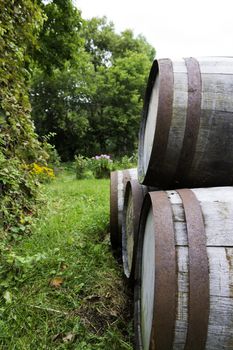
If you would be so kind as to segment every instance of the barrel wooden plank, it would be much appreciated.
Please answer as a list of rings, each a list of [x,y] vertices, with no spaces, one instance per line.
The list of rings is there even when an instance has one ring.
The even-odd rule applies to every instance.
[[[207,241],[207,246],[226,246],[233,247],[233,206],[233,187],[217,187],[219,188],[214,188],[192,189],[199,201],[202,209],[205,226]],[[175,229],[177,233],[176,238],[176,245],[187,245],[186,229],[185,218],[181,200],[175,191],[167,191],[173,210]]]
[[[171,181],[175,173],[179,160],[180,153],[182,149],[183,145],[183,141],[185,129],[185,122],[186,118],[188,101],[187,80],[187,69],[184,61],[178,63],[180,70],[182,66],[182,71],[174,75],[174,82],[173,111],[170,128],[166,154],[164,164],[164,172],[166,172],[169,177]],[[177,70],[177,62],[173,62],[173,70]]]
[[[140,215],[143,200],[149,188],[146,186],[140,185],[137,180],[131,180],[127,182],[125,191],[124,200],[123,212],[122,225],[122,256],[124,272],[126,276],[130,281],[130,282],[134,282],[134,274],[135,268],[137,247],[138,237],[138,231]],[[152,188],[149,189],[152,190]]]
[[[233,57],[220,57],[222,56],[217,57],[213,56],[214,57],[208,56],[210,57],[203,57],[197,58],[200,63],[200,68],[203,73],[214,74],[233,74],[233,72],[232,61]]]
[[[233,271],[231,266],[230,268],[226,255],[225,247],[221,248],[217,247],[208,247],[207,251],[208,255],[210,271],[210,309],[209,322],[206,346],[205,348],[213,350],[222,349],[233,349],[233,295],[232,291],[233,281]],[[187,334],[188,314],[188,247],[177,247],[178,279],[177,317],[176,321],[175,334],[173,349],[178,350],[184,349]],[[233,248],[228,248],[228,255],[233,263]]]
[[[233,238],[233,187],[223,187],[221,188],[205,188],[188,190],[194,194],[199,203],[205,228],[207,262],[209,274],[209,307],[208,326],[206,332],[206,341],[203,349],[208,350],[217,350],[222,349],[229,350],[233,350]],[[177,292],[176,297],[176,316],[174,330],[174,337],[172,347],[173,350],[184,350],[187,346],[187,338],[189,326],[190,298],[190,249],[188,237],[186,218],[182,199],[177,191],[166,191],[167,196],[171,204],[175,236]],[[146,247],[143,246],[143,237],[140,238],[141,245],[138,250],[140,259],[140,253],[145,266],[152,274],[155,270],[155,280],[153,280],[151,275],[147,279],[146,285],[144,285],[144,281],[146,273],[144,268],[141,280],[136,282],[136,291],[142,310],[141,315],[144,319],[143,331],[139,325],[137,328],[137,332],[147,332],[141,335],[143,341],[138,349],[143,350],[153,350],[158,348],[149,347],[144,348],[144,342],[149,343],[148,338],[154,336],[152,332],[146,328],[151,326],[151,322],[146,323],[145,319],[148,316],[143,315],[145,305],[147,311],[146,315],[150,314],[151,319],[150,311],[153,306],[153,317],[156,317],[157,311],[153,303],[153,292],[156,300],[156,290],[154,284],[158,286],[156,275],[160,269],[160,263],[157,259],[157,265],[154,264],[155,258],[154,256],[155,252],[151,247],[156,241],[158,234],[154,225],[154,219],[152,215],[148,216],[148,222],[143,207],[141,221],[140,232],[143,232],[143,225],[146,227],[145,236],[150,237],[150,244],[147,239]],[[140,301],[140,292],[138,290],[140,285],[145,295],[145,291],[151,297]],[[146,210],[151,214],[152,208]],[[157,206],[156,208],[157,214],[160,215]],[[155,236],[155,242],[153,242],[153,233]],[[139,272],[136,276],[140,276]]]
[[[173,188],[180,188],[184,186],[193,187],[197,186],[204,187],[227,185],[231,185],[233,181],[233,97],[233,57],[209,57],[205,58],[189,58],[184,60],[172,61],[172,70],[174,81],[168,81],[165,88],[156,83],[152,89],[153,93],[145,98],[142,127],[140,128],[139,151],[139,179],[144,185],[157,186],[164,189]],[[166,104],[160,104],[160,100],[169,87],[173,89],[172,102],[172,107],[164,111]],[[151,74],[157,83],[163,78],[164,71],[160,67],[160,59],[153,66],[158,70]],[[200,81],[196,84],[192,84],[199,73]],[[169,128],[168,137],[165,128]],[[152,109],[149,104],[157,106]],[[152,83],[148,79],[148,86]],[[162,139],[159,135],[165,135]],[[147,118],[149,123],[147,128]],[[145,134],[144,130],[149,130]],[[200,97],[200,106],[198,101]],[[161,60],[162,65],[164,60]]]

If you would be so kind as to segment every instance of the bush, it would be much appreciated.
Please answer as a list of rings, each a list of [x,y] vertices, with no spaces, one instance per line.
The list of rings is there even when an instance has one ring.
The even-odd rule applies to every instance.
[[[112,170],[120,170],[133,168],[137,167],[137,153],[135,153],[130,157],[126,155],[124,156],[120,159],[114,161],[113,163]]]
[[[95,178],[108,178],[110,175],[110,171],[111,173],[113,163],[109,155],[102,154],[100,155],[96,155],[96,156],[91,158],[91,167]]]
[[[75,156],[75,165],[76,179],[85,179],[87,176],[89,165],[89,159],[84,157],[85,156],[79,155],[77,156]]]
[[[53,169],[46,166],[43,166],[36,163],[32,163],[29,167],[30,169],[30,173],[37,176],[39,181],[39,182],[44,183],[51,181],[55,176]]]
[[[110,172],[116,170],[121,170],[126,169],[133,168],[137,167],[137,157],[136,153],[129,157],[126,155],[119,159],[113,161],[110,156],[105,154],[97,155],[91,158],[85,157],[81,155],[75,157],[75,170],[77,179],[86,179],[95,177],[96,179],[107,178],[110,176]]]

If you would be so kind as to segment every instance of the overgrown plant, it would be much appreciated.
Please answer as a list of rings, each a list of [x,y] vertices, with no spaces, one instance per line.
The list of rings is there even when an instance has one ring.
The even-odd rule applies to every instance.
[[[96,178],[100,179],[101,178],[108,178],[112,169],[112,160],[111,160],[109,155],[103,154],[99,155],[95,155],[97,156],[91,158],[91,167],[95,177]]]
[[[103,154],[95,156],[91,158],[85,157],[81,155],[75,157],[75,163],[76,179],[85,179],[94,177],[98,179],[103,178],[108,178],[111,171],[133,168],[137,167],[137,156],[135,152],[131,157],[126,155],[119,159],[112,160],[110,155]]]
[[[137,154],[136,152],[131,155],[133,156],[129,156],[125,155],[121,158],[114,161],[113,163],[112,170],[120,170],[132,168],[136,168],[137,166]]]
[[[87,177],[87,173],[89,169],[89,159],[84,157],[85,156],[79,155],[77,156],[75,156],[75,164],[76,178],[79,179],[83,179]]]
[[[34,162],[44,164],[47,156],[46,152],[42,149],[35,133],[33,124],[30,117],[30,104],[28,94],[29,68],[30,62],[30,53],[36,44],[36,37],[42,23],[43,19],[42,13],[37,3],[31,0],[22,0],[16,1],[6,0],[0,2],[0,60],[1,64],[0,77],[1,86],[0,93],[0,127],[1,131],[0,140],[0,194],[1,228],[10,233],[22,232],[26,230],[26,224],[36,210],[36,202],[38,198],[38,177],[34,174],[30,173],[29,169],[25,166]]]

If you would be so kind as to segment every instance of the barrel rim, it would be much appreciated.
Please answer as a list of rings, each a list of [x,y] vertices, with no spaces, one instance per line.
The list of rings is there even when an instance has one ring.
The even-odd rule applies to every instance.
[[[145,196],[141,212],[139,227],[138,243],[137,252],[137,256],[135,268],[135,275],[134,298],[134,326],[135,340],[136,350],[143,350],[142,338],[141,327],[141,308],[140,304],[141,298],[141,270],[140,268],[142,260],[142,254],[144,234],[143,227],[145,227],[147,215],[148,215],[151,205],[151,198],[149,193]]]
[[[139,134],[139,159],[138,163],[139,179],[142,184],[157,186],[161,183],[164,188],[169,186],[169,180],[164,175],[162,169],[165,156],[166,153],[172,115],[173,100],[174,82],[173,64],[171,59],[166,58],[164,59],[155,60],[152,65],[148,80],[145,97],[141,123]],[[160,78],[159,83],[158,100],[157,121],[156,123],[152,148],[148,165],[146,172],[144,170],[143,160],[144,148],[144,139],[146,127],[151,95],[157,74]]]
[[[122,221],[122,257],[124,273],[129,280],[134,280],[135,269],[137,250],[138,238],[138,234],[140,218],[140,214],[144,198],[147,191],[147,187],[140,184],[136,179],[127,181],[125,189],[124,199],[124,203]],[[131,269],[129,269],[127,249],[127,244],[126,223],[127,205],[128,205],[130,190],[132,194],[133,208],[133,237],[134,243],[132,260]]]
[[[200,204],[194,192],[190,189],[179,189],[175,191],[179,194],[182,201],[184,213],[185,213],[187,233],[188,243],[189,269],[189,290],[188,313],[188,325],[186,339],[185,349],[195,348],[196,349],[204,350],[206,345],[208,330],[208,326],[210,307],[209,266],[206,241],[206,234],[202,211]]]
[[[138,174],[139,182],[143,184],[145,180],[146,176],[144,169],[143,163],[141,160],[143,159],[144,145],[144,140],[146,125],[150,99],[153,88],[156,78],[159,73],[159,67],[158,60],[154,60],[151,67],[148,79],[144,98],[144,102],[143,106],[141,119],[139,133],[138,157]]]
[[[154,304],[153,309],[157,310],[153,314],[150,342],[150,348],[164,350],[171,348],[173,342],[174,336],[176,309],[177,281],[176,280],[176,263],[175,238],[172,209],[171,204],[165,191],[157,191],[153,192],[149,192],[145,197],[143,204],[140,221],[138,243],[136,268],[135,273],[135,297],[134,301],[135,315],[135,340],[137,350],[143,350],[141,323],[141,271],[143,244],[145,231],[144,233],[148,212],[152,206],[155,228],[157,233],[155,236],[155,264],[160,267],[155,275],[154,296]],[[160,215],[161,208],[167,214],[165,218]]]

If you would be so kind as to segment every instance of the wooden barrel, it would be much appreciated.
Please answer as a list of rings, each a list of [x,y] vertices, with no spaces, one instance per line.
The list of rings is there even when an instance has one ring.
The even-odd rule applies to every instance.
[[[135,326],[137,349],[144,350],[166,350],[170,349],[181,350],[185,349],[200,350],[217,350],[222,349],[233,350],[233,187],[220,187],[218,188],[188,189],[173,191],[159,191],[147,194],[143,205],[139,229],[138,252],[136,270],[135,297]]]
[[[127,278],[133,281],[136,259],[138,232],[139,222],[141,209],[144,197],[148,191],[148,187],[139,184],[137,180],[132,180],[127,182],[126,187],[124,198],[123,212],[122,225],[122,257],[124,272]]]
[[[168,59],[154,60],[150,73],[144,103],[144,108],[139,137],[139,162],[138,167],[140,183],[167,189],[187,187],[205,187],[231,185],[233,180],[233,57],[208,57],[199,59],[193,58],[187,58],[175,61]]]
[[[122,214],[123,208],[124,192],[126,184],[128,180],[137,178],[137,168],[132,168],[134,169],[130,169],[115,171],[111,172],[110,177],[110,237],[112,248],[115,250],[121,250],[122,238],[121,229],[122,231]]]

